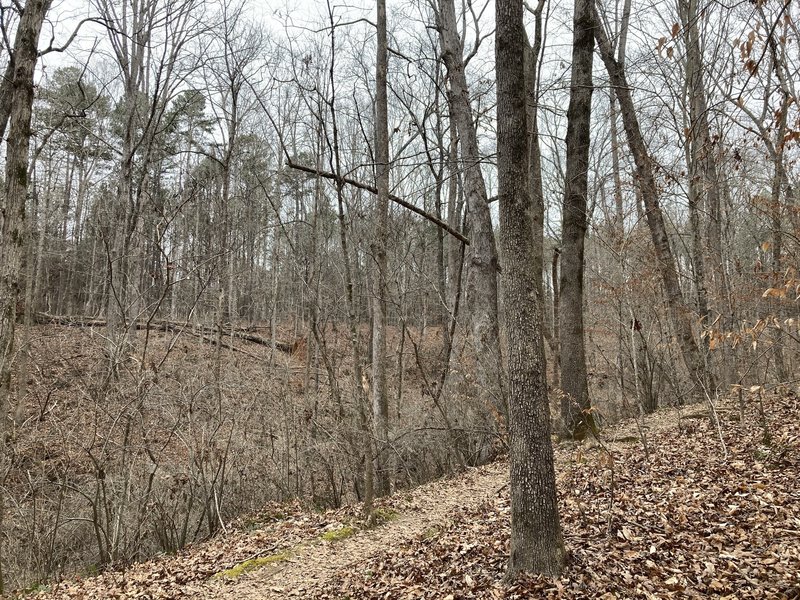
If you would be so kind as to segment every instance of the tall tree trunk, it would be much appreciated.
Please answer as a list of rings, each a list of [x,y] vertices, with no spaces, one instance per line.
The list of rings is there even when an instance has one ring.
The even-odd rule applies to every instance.
[[[449,130],[448,169],[449,174],[448,189],[448,209],[447,222],[451,229],[458,231],[462,222],[463,200],[463,193],[458,165],[458,136],[456,124],[451,122]],[[460,289],[460,274],[462,270],[462,253],[463,243],[448,235],[448,264],[447,268],[448,278],[447,296],[448,312],[453,316]]]
[[[534,10],[534,41],[525,43],[525,69],[526,103],[528,134],[528,161],[529,180],[532,206],[534,257],[534,271],[539,274],[536,281],[540,296],[543,300],[544,246],[544,192],[542,176],[542,163],[538,124],[539,78],[540,57],[543,40],[542,15],[546,0],[540,0]]]
[[[536,254],[531,233],[533,224],[528,176],[529,171],[523,62],[519,60],[525,46],[521,0],[496,0],[496,47],[498,147],[498,173],[500,208],[500,236],[504,266],[502,277],[503,302],[505,309],[508,353],[511,513],[511,552],[508,569],[509,578],[524,570],[556,577],[561,573],[565,560],[565,551],[558,513],[548,399],[543,374],[545,367],[541,334],[541,298],[537,291],[536,274],[531,269]]]
[[[542,176],[542,162],[538,123],[539,81],[540,57],[543,41],[542,15],[546,0],[539,0],[533,12],[534,18],[534,38],[532,43],[525,37],[525,75],[526,111],[528,142],[528,181],[530,188],[533,231],[532,229],[534,256],[534,262],[532,268],[539,297],[542,335],[542,356],[546,356],[544,346],[546,336],[552,349],[555,349],[555,342],[544,317],[545,296],[543,283],[544,275],[544,192]],[[545,368],[542,372],[543,381],[542,385],[547,388],[547,374]]]
[[[15,70],[15,53],[11,52],[0,85],[0,139],[4,138],[6,129],[8,125],[9,119],[11,114],[12,100],[14,89],[13,85]]]
[[[692,240],[692,258],[698,311],[704,327],[710,326],[712,322],[706,280],[705,248],[703,242],[701,219],[703,213],[718,216],[720,204],[716,160],[710,134],[706,96],[703,75],[703,64],[697,24],[698,14],[697,0],[685,0],[680,6],[686,49],[686,75],[689,109],[689,135],[687,156],[689,179],[688,201]],[[715,250],[711,257],[717,282],[723,281],[724,268],[721,252],[721,241],[718,237],[713,242],[709,239],[709,247]],[[725,296],[718,285],[716,295],[719,303]],[[710,372],[711,354],[707,352],[707,372]],[[710,227],[709,231],[719,236],[719,228]]]
[[[450,216],[445,214],[445,203],[444,199],[446,176],[446,169],[448,152],[445,143],[446,130],[442,103],[443,65],[438,60],[434,67],[434,80],[437,84],[434,90],[434,109],[437,162],[433,161],[433,155],[429,155],[429,167],[435,180],[435,215],[441,221],[446,223]],[[436,250],[437,274],[439,301],[439,316],[438,320],[441,328],[441,357],[448,356],[452,343],[449,324],[451,312],[449,300],[448,273],[449,253],[450,243],[446,240],[445,231],[437,227]],[[452,208],[448,205],[448,211]]]
[[[237,137],[239,124],[239,88],[234,81],[228,91],[231,101],[230,114],[226,117],[227,137],[227,145],[222,164],[222,184],[221,195],[222,209],[224,216],[224,237],[227,242],[223,248],[226,253],[227,263],[225,268],[221,267],[219,272],[228,274],[226,284],[227,292],[227,318],[233,324],[238,317],[237,287],[235,281],[236,244],[234,223],[236,222],[231,189],[233,162],[238,141]]]
[[[335,108],[336,104],[335,49],[335,28],[331,27],[330,63],[328,73],[331,98],[329,105],[331,110],[329,117],[332,131],[333,170],[336,175],[336,191],[340,247],[344,264],[344,283],[348,324],[353,364],[353,398],[358,414],[361,437],[361,458],[363,462],[364,476],[363,514],[368,523],[373,520],[374,484],[374,449],[372,425],[370,421],[369,386],[363,374],[361,346],[358,330],[358,312],[354,290],[353,266],[351,262],[347,231],[347,222],[345,212],[344,182],[342,170],[339,133]],[[333,13],[328,14],[333,26]]]
[[[561,410],[565,433],[576,439],[582,439],[594,425],[589,397],[584,334],[584,251],[586,231],[588,224],[587,205],[590,138],[591,102],[593,89],[592,72],[594,46],[592,0],[575,0],[573,23],[573,43],[570,99],[567,116],[565,192],[562,214],[562,246],[560,284],[561,303],[560,312],[560,335],[562,386]]]
[[[625,237],[625,218],[620,160],[621,144],[619,139],[617,99],[612,90],[609,95],[609,114],[611,151],[614,191],[614,229],[612,247],[616,255],[618,269],[615,278],[617,294],[618,343],[617,362],[618,384],[620,392],[624,400],[626,382],[624,357],[627,344],[627,331],[626,294],[624,288],[626,282]],[[632,0],[624,0],[618,35],[615,40],[618,63],[624,68],[627,45],[627,36]],[[631,356],[635,366],[636,357],[635,350],[631,347]],[[630,323],[630,328],[635,324]]]
[[[387,278],[388,264],[387,255],[389,174],[388,109],[387,80],[388,58],[386,0],[377,0],[377,50],[376,73],[376,122],[375,126],[377,202],[373,249],[375,267],[373,305],[372,362],[372,404],[374,432],[377,449],[375,456],[375,493],[379,496],[389,494],[389,480],[386,468],[386,455],[388,451],[388,403],[386,374]]]
[[[612,246],[617,262],[617,270],[614,277],[617,296],[617,326],[618,330],[617,371],[618,383],[620,394],[624,396],[626,383],[624,353],[625,355],[626,335],[625,294],[623,290],[625,283],[625,234],[624,211],[621,173],[620,164],[620,146],[618,134],[616,97],[611,92],[609,101],[610,107],[609,119],[610,123],[610,132],[612,167],[614,187],[614,217]]]
[[[631,354],[634,371],[637,400],[641,411],[650,415],[658,409],[658,398],[657,391],[654,386],[653,375],[651,367],[647,342],[641,323],[632,314],[631,323]]]
[[[80,244],[82,236],[82,224],[85,199],[89,186],[92,168],[87,167],[85,158],[81,158],[79,163],[78,184],[74,221],[71,252],[69,261],[67,287],[68,301],[66,310],[68,314],[74,314],[80,294],[79,289],[76,289],[76,274],[80,250]]]
[[[437,321],[441,329],[441,355],[445,357],[451,345],[449,330],[450,311],[448,306],[447,265],[445,252],[446,246],[445,233],[441,228],[437,228],[436,235],[436,266],[437,272],[438,314]],[[444,191],[444,160],[441,160],[439,169],[436,175],[435,194],[435,213],[437,218],[444,221],[446,219],[443,208],[442,195]],[[445,151],[440,143],[440,152]]]
[[[705,280],[705,262],[701,226],[701,214],[704,209],[703,197],[700,185],[698,169],[699,165],[695,157],[696,148],[694,143],[688,142],[687,160],[689,167],[688,204],[691,239],[691,258],[697,310],[703,326],[709,325],[710,319],[710,313],[707,290]]]
[[[791,97],[786,91],[782,91],[782,99],[776,137],[773,173],[770,196],[770,217],[772,233],[772,287],[781,289],[784,285],[783,242],[783,213],[781,197],[782,189],[786,183],[786,175],[783,163],[785,143],[782,141],[786,135],[788,114],[790,106]],[[787,381],[789,377],[784,354],[783,328],[777,327],[773,331],[773,355],[777,380],[781,382]],[[772,299],[773,308],[780,311],[780,300]],[[781,320],[780,312],[775,315]]]
[[[507,419],[507,406],[503,389],[497,294],[498,259],[478,145],[476,127],[471,108],[463,55],[463,43],[458,32],[454,0],[438,0],[437,24],[442,48],[442,56],[448,73],[449,89],[448,98],[452,121],[457,126],[464,172],[464,186],[469,219],[470,240],[466,292],[466,298],[477,365],[477,380],[486,404],[492,407],[501,428]]]
[[[551,282],[553,289],[553,352],[552,365],[553,387],[556,389],[560,388],[561,377],[560,372],[560,359],[561,355],[560,344],[560,303],[559,268],[561,250],[557,246],[553,251],[551,267]]]
[[[119,364],[131,344],[128,335],[128,324],[130,320],[129,293],[133,287],[131,280],[133,278],[130,253],[131,243],[138,218],[138,209],[135,205],[133,187],[133,166],[134,156],[133,123],[129,121],[123,143],[123,155],[116,193],[116,205],[111,212],[108,230],[115,229],[111,243],[107,248],[109,291],[108,312],[109,330],[107,354],[109,375],[117,372]]]
[[[774,35],[768,35],[767,43],[772,60],[771,69],[778,81],[781,98],[781,103],[776,115],[777,123],[774,143],[769,140],[770,129],[764,130],[762,125],[762,134],[773,161],[773,173],[770,197],[770,215],[772,234],[772,288],[782,288],[785,284],[783,253],[784,234],[783,229],[783,205],[781,197],[785,189],[787,204],[792,201],[793,196],[784,159],[787,142],[786,137],[789,128],[788,115],[792,102],[798,101],[792,92],[791,76],[788,71],[787,65]],[[773,328],[773,357],[778,381],[787,381],[790,377],[784,354],[784,332],[781,326]],[[776,316],[780,322],[782,316],[779,298],[777,303],[773,305],[777,312]],[[768,23],[763,7],[757,6],[763,24]],[[797,218],[795,214],[790,218],[793,225]],[[765,109],[769,100],[765,96]]]
[[[8,466],[7,443],[11,393],[11,378],[15,347],[14,343],[17,309],[22,277],[22,260],[25,232],[25,207],[29,185],[28,176],[29,147],[31,135],[32,108],[34,97],[34,73],[38,57],[37,46],[43,22],[51,4],[50,0],[28,0],[19,21],[14,43],[14,63],[9,118],[9,133],[6,150],[5,186],[2,210],[0,214],[0,472],[4,474]],[[4,594],[4,574],[2,570],[4,514],[3,494],[0,494],[0,594]]]
[[[599,51],[618,99],[623,123],[628,143],[633,155],[638,186],[646,211],[647,223],[655,249],[657,261],[669,308],[671,321],[683,359],[698,393],[706,381],[705,364],[693,332],[694,317],[684,298],[658,197],[651,159],[642,136],[632,97],[623,66],[614,58],[613,51],[599,18],[594,11],[594,31]]]
[[[725,273],[722,251],[720,182],[714,145],[710,135],[709,114],[704,78],[703,60],[697,23],[699,17],[697,0],[684,0],[681,11],[686,49],[686,73],[689,95],[691,150],[691,161],[690,176],[695,183],[697,195],[708,216],[707,239],[711,268],[710,276],[714,285],[713,290],[718,312],[724,312],[722,305],[727,297]]]

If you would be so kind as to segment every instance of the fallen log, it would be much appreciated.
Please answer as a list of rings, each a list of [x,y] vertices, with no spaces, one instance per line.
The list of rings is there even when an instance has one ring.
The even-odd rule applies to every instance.
[[[42,312],[36,312],[33,318],[34,323],[42,325],[51,324],[73,327],[108,327],[108,320],[83,316],[64,316],[52,315]],[[149,322],[145,321],[137,321],[134,326],[139,330],[148,329],[158,331],[189,331],[194,334],[198,331],[204,334],[217,332],[215,327],[206,325],[196,325],[191,323],[162,320],[154,320]],[[229,328],[222,330],[223,337],[233,337],[266,347],[272,348],[272,340],[254,334],[247,328]],[[275,340],[275,348],[285,353],[293,354],[305,343],[302,338],[292,342]]]
[[[252,353],[228,343],[223,339],[219,340],[220,347],[236,352],[238,352],[256,360],[262,360],[262,358]],[[218,342],[216,338],[201,332],[193,331],[189,329],[184,330],[191,335],[208,342],[212,345],[216,345]]]

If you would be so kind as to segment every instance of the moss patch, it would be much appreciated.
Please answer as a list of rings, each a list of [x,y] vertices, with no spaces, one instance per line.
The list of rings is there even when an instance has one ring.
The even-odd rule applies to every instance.
[[[640,437],[632,435],[630,436],[623,436],[609,439],[609,441],[617,443],[636,443],[640,441]]]
[[[325,532],[320,537],[323,541],[334,542],[343,540],[355,534],[357,530],[351,526],[344,526],[342,527]]]
[[[236,578],[245,573],[253,571],[269,565],[287,560],[291,555],[291,551],[285,551],[266,556],[258,557],[241,562],[229,569],[220,572],[214,575],[213,578],[227,578],[231,579]]]
[[[287,515],[282,512],[278,511],[273,513],[259,515],[255,517],[247,519],[243,519],[241,522],[241,528],[247,531],[252,531],[265,529],[270,525],[277,523],[286,519]]]
[[[30,596],[35,596],[40,594],[49,591],[50,587],[49,585],[42,583],[38,583],[33,585],[18,592],[12,592],[12,597],[22,598]]]
[[[391,509],[375,509],[374,514],[375,518],[378,523],[384,523],[396,520],[399,518],[400,514],[398,511]]]

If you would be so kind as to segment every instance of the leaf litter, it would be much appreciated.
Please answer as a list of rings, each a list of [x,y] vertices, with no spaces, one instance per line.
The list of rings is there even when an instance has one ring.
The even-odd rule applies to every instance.
[[[503,579],[509,548],[509,506],[506,463],[497,463],[384,499],[380,506],[398,516],[375,529],[358,529],[358,506],[322,513],[307,512],[298,504],[269,508],[254,517],[260,528],[242,522],[229,529],[229,533],[179,553],[90,578],[58,583],[38,598],[215,598],[406,599],[629,598],[800,598],[800,401],[791,390],[763,397],[763,416],[750,401],[743,425],[733,402],[721,402],[718,411],[727,458],[711,420],[672,409],[647,418],[648,461],[640,443],[618,443],[632,423],[618,425],[599,446],[559,444],[556,454],[560,507],[569,563],[560,580],[523,576],[508,584]],[[214,579],[213,575],[249,559],[291,551],[289,559],[231,580]],[[356,534],[332,543],[319,539],[325,532],[355,526]]]

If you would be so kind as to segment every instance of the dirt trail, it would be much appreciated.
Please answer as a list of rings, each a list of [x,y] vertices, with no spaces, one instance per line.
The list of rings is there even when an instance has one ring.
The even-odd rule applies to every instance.
[[[458,508],[475,507],[498,493],[508,481],[508,465],[502,462],[471,470],[457,478],[433,482],[410,491],[408,505],[397,518],[373,529],[360,531],[348,538],[335,542],[314,541],[295,549],[290,558],[277,564],[243,574],[232,580],[215,579],[193,585],[191,591],[187,590],[189,597],[217,600],[250,599],[266,600],[293,597],[306,597],[308,593],[335,576],[338,571],[357,564],[389,545],[395,546],[413,538],[436,525],[446,523],[451,513]]]

